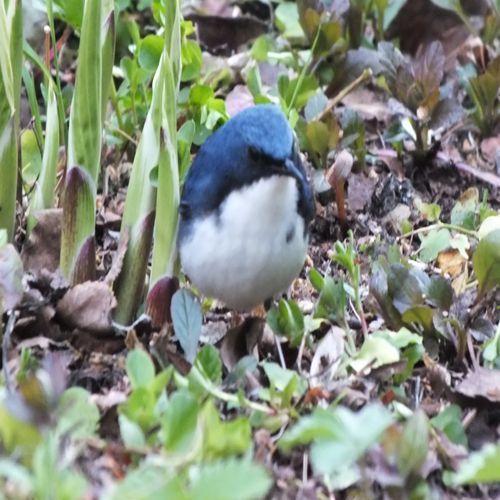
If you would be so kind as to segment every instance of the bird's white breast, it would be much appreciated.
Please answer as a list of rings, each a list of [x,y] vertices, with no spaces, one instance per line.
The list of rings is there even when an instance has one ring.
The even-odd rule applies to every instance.
[[[230,193],[221,205],[220,210],[194,222],[191,232],[180,245],[180,255],[184,271],[203,294],[219,299],[233,309],[248,310],[287,288],[302,268],[307,250],[307,239],[303,219],[297,212],[298,189],[294,178],[282,176],[273,176],[261,179],[250,185]]]

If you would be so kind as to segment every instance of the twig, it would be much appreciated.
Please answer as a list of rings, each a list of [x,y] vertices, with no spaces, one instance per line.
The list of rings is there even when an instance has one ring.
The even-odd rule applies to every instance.
[[[324,109],[314,117],[313,121],[320,121],[341,101],[351,92],[358,86],[371,78],[373,74],[371,68],[368,68],[363,71],[361,75],[343,89],[335,96],[329,100]]]

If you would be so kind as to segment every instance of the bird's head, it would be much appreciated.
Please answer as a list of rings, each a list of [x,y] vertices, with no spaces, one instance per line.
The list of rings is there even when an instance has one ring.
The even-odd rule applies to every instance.
[[[268,104],[251,107],[242,111],[217,130],[202,146],[191,168],[191,182],[186,185],[183,194],[183,199],[188,202],[192,211],[200,214],[217,208],[229,192],[243,187],[263,178],[278,175],[291,177],[296,179],[300,194],[299,203],[299,210],[307,222],[311,220],[313,212],[312,193],[300,157],[293,131],[282,111],[275,105]]]

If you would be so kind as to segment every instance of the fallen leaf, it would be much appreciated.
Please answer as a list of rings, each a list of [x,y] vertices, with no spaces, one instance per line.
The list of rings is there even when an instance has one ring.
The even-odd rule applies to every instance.
[[[77,285],[70,289],[57,304],[56,311],[57,316],[64,324],[70,328],[76,328],[94,333],[106,333],[112,331],[112,322],[111,311],[116,305],[116,300],[112,290],[106,283],[94,281],[89,281],[84,283]]]
[[[500,135],[495,137],[490,137],[482,140],[480,147],[481,148],[481,152],[485,159],[489,162],[493,164],[498,164],[500,161]]]
[[[463,396],[474,399],[479,398],[484,398],[493,403],[500,403],[500,370],[490,369],[481,367],[477,367],[474,371],[471,371],[461,383],[455,388],[455,392]]]
[[[327,386],[329,381],[333,379],[340,365],[344,351],[344,332],[340,327],[332,326],[331,328],[318,344],[311,363],[310,372],[311,379],[310,380],[312,386]]]
[[[48,209],[36,211],[34,215],[38,221],[24,245],[21,255],[25,271],[33,273],[37,277],[43,268],[53,273],[59,267],[62,213],[62,209]]]
[[[0,247],[0,316],[5,311],[15,308],[22,298],[23,292],[23,286],[22,282],[23,272],[23,267],[21,259],[14,246],[10,244]]]
[[[225,101],[226,106],[226,110],[231,118],[232,117],[244,109],[254,106],[254,99],[247,86],[243,85],[236,85],[227,95]]]
[[[444,274],[448,274],[450,277],[455,278],[463,272],[466,265],[467,261],[458,250],[454,249],[450,249],[441,252],[438,254],[436,262],[438,268],[440,268]]]

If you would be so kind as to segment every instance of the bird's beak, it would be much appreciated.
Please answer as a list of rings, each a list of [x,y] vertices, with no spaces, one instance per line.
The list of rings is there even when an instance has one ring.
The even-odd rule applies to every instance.
[[[288,158],[285,162],[285,169],[288,175],[300,181],[303,180],[303,176],[298,166],[292,159]]]

